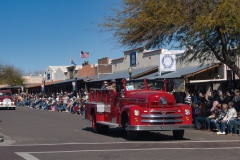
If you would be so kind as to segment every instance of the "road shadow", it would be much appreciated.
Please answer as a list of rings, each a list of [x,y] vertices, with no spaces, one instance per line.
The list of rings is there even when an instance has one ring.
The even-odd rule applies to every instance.
[[[168,131],[157,132],[149,131],[139,131],[138,134],[137,138],[134,141],[168,141],[174,141],[177,140],[173,137],[172,132]],[[127,133],[125,129],[119,128],[110,128],[108,132],[101,134],[102,135],[111,137],[116,138],[122,138],[128,140],[130,140],[127,137]],[[91,127],[87,127],[82,129],[85,131],[90,132],[94,133]],[[191,139],[184,138],[180,140],[189,140]],[[93,134],[97,134],[99,133],[95,133]],[[170,134],[171,132],[171,136]]]

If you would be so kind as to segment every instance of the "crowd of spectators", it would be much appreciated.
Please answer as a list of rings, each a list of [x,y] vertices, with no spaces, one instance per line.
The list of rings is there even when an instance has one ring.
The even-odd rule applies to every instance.
[[[26,106],[30,108],[52,111],[64,112],[75,113],[83,115],[85,114],[85,102],[86,102],[88,98],[88,94],[85,92],[82,97],[81,95],[80,97],[78,93],[71,92],[71,93],[64,92],[66,93],[47,94],[49,95],[47,95],[42,93],[34,94],[24,93],[17,95],[16,93],[15,98],[17,99],[16,104],[18,106]]]
[[[73,91],[74,92],[68,93],[67,92],[61,93],[43,94],[43,92],[37,94],[23,93],[14,95],[16,100],[16,105],[19,106],[26,106],[30,108],[52,111],[64,112],[75,113],[83,115],[85,114],[85,103],[88,99],[88,93],[84,92],[84,94],[77,93]],[[103,87],[102,85],[101,89],[112,89],[116,91],[116,82],[114,79],[109,82],[110,84],[109,86],[107,81],[103,81]]]
[[[192,109],[193,122],[195,126],[195,129],[200,130],[205,130],[211,132],[215,132],[219,135],[234,135],[238,133],[239,133],[240,119],[240,93],[238,89],[236,89],[231,93],[228,91],[224,93],[220,90],[213,90],[211,94],[207,98],[205,94],[200,91],[195,91],[195,93],[190,94],[188,90],[184,91],[186,92],[185,103],[191,105]]]
[[[231,93],[228,91],[224,93],[220,90],[212,90],[211,95],[207,96],[201,91],[195,91],[194,93],[190,93],[186,88],[185,93],[184,103],[190,105],[192,109],[193,122],[196,130],[203,130],[211,132],[215,132],[219,135],[223,135],[227,134],[230,135],[234,135],[239,133],[240,123],[240,92],[237,88]],[[41,93],[37,94],[25,94],[16,95],[17,102],[17,106],[27,106],[31,108],[53,111],[75,113],[85,115],[85,103],[88,99],[88,94],[85,92],[82,97],[77,93],[72,92],[70,93],[64,92],[66,93],[58,93],[50,95],[46,95]],[[109,85],[108,81],[103,81],[101,89],[112,89],[116,90],[116,81],[112,80]]]

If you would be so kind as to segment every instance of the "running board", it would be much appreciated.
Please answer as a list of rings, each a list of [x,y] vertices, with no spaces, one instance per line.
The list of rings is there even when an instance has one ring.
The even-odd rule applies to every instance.
[[[119,124],[113,123],[103,121],[100,121],[96,122],[96,123],[109,126],[119,127]]]

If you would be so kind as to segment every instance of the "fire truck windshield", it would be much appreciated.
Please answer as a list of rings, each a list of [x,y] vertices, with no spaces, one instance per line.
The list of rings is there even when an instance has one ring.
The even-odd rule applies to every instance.
[[[145,89],[158,90],[164,90],[164,82],[161,80],[148,80],[147,78],[145,82],[142,78],[141,80],[131,80],[127,81],[126,86],[127,91],[134,90],[141,90]]]

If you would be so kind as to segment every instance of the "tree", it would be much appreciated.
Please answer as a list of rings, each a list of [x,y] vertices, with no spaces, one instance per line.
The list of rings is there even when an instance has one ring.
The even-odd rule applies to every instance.
[[[240,0],[122,0],[121,7],[115,10],[113,16],[106,17],[106,22],[102,24],[109,30],[114,32],[114,36],[118,39],[123,46],[134,47],[144,46],[146,49],[153,48],[157,48],[173,42],[178,42],[180,48],[185,47],[186,51],[184,55],[184,59],[188,57],[188,61],[192,61],[198,59],[203,64],[208,58],[215,58],[229,67],[240,77],[240,69],[236,65],[233,57],[239,55],[240,35]]]
[[[22,85],[23,85],[24,79],[22,77],[22,71],[20,69],[13,67],[15,66],[9,65],[0,64],[0,84],[6,84],[11,86]]]

